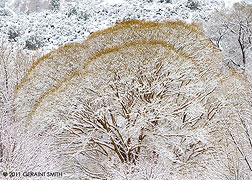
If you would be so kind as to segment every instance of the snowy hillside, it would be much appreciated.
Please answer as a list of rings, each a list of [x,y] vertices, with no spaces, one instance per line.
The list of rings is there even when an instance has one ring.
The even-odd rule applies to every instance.
[[[82,41],[91,33],[112,25],[116,22],[132,19],[159,21],[181,19],[189,22],[199,20],[205,20],[210,12],[219,7],[220,8],[224,6],[224,2],[220,0],[206,1],[193,1],[181,0],[165,1],[137,0],[105,1],[99,0],[101,1],[64,1],[54,0],[53,4],[47,1],[32,1],[28,5],[27,1],[17,1],[14,0],[10,1],[2,2],[0,12],[0,33],[8,36],[11,40],[16,41],[28,49],[35,49],[43,47],[47,49],[51,49],[63,44],[75,41]]]

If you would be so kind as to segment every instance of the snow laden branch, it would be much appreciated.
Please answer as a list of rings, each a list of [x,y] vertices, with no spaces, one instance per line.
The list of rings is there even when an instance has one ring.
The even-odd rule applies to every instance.
[[[235,3],[231,11],[226,9],[217,11],[213,14],[209,21],[206,25],[206,31],[208,36],[217,46],[219,48],[224,51],[226,62],[231,63],[230,65],[238,67],[244,67],[248,64],[250,64],[251,58],[250,60],[251,53],[252,39],[252,9],[251,5],[247,4],[243,4]]]
[[[37,52],[33,54],[29,54],[16,44],[9,42],[3,37],[0,41],[0,174],[1,172],[0,179],[6,179],[10,177],[3,177],[3,172],[17,172],[40,171],[57,169],[56,161],[53,161],[53,151],[51,151],[51,138],[39,138],[37,131],[39,129],[26,128],[24,124],[26,120],[25,118],[19,121],[16,119],[14,99],[15,87],[23,77],[32,61],[37,58]],[[14,179],[23,179],[23,177],[18,177]]]

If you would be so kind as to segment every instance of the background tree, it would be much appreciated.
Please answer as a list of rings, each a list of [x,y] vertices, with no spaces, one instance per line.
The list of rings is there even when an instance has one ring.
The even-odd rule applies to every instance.
[[[245,67],[248,64],[250,64],[250,60],[252,43],[251,39],[252,35],[252,6],[248,4],[242,3],[244,4],[236,3],[230,11],[226,9],[215,12],[211,18],[206,26],[206,31],[209,38],[216,44],[218,48],[222,49],[224,52],[226,61],[232,63],[233,65]]]
[[[224,100],[227,100],[223,102],[223,107],[221,112],[222,116],[221,119],[223,119],[227,140],[227,155],[230,158],[229,163],[230,161],[229,169],[230,167],[231,176],[242,179],[249,179],[252,174],[252,157],[250,153],[252,149],[251,142],[252,131],[251,130],[252,126],[251,115],[251,84],[247,78],[236,72],[231,71],[232,75],[231,77],[229,73],[221,84],[220,88],[225,88]],[[234,90],[232,84],[236,84],[237,88]],[[233,157],[230,157],[232,153]]]

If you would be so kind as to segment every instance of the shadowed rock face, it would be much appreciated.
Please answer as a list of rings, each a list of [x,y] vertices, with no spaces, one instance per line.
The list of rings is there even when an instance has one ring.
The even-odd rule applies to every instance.
[[[129,21],[117,24],[113,27],[92,34],[87,40],[80,44],[68,44],[55,50],[36,61],[20,84],[17,86],[16,97],[15,101],[17,105],[16,109],[17,117],[22,119],[27,116],[31,122],[32,121],[40,116],[39,121],[44,120],[48,121],[51,117],[48,111],[44,114],[47,118],[42,118],[43,114],[42,106],[46,106],[51,111],[57,110],[57,106],[54,102],[51,108],[46,98],[52,98],[62,91],[62,87],[70,83],[73,79],[82,77],[80,81],[84,81],[87,74],[92,63],[105,57],[110,57],[112,63],[116,63],[122,61],[126,62],[133,58],[134,54],[139,55],[137,61],[142,61],[145,59],[154,60],[164,56],[169,63],[178,63],[176,59],[168,58],[170,52],[190,61],[198,72],[203,72],[202,77],[206,82],[209,78],[209,75],[217,74],[218,68],[221,62],[221,58],[219,57],[219,53],[208,40],[206,40],[199,26],[186,24],[182,22],[167,22],[161,23],[138,21]],[[131,47],[135,47],[129,51],[133,51],[131,55],[125,52],[124,58],[121,58],[121,52]],[[85,88],[85,84],[76,83],[74,90]],[[153,52],[160,52],[157,57],[153,56]],[[62,104],[65,99],[60,99]]]

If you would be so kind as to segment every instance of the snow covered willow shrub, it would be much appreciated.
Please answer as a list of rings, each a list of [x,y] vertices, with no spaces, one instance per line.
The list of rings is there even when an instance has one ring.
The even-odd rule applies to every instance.
[[[222,62],[222,56],[210,41],[206,39],[199,26],[182,22],[149,22],[132,20],[119,23],[108,29],[94,33],[84,42],[65,45],[37,60],[17,87],[15,101],[17,118],[28,117],[27,126],[44,128],[40,135],[47,136],[47,131],[53,132],[57,137],[55,148],[59,150],[59,157],[62,161],[62,167],[72,178],[87,177],[94,179],[197,179],[220,178],[231,175],[225,163],[229,162],[229,157],[222,159],[228,149],[225,143],[227,139],[226,134],[227,124],[223,121],[229,114],[224,106],[233,102],[223,89],[224,85],[228,78],[220,73],[219,68]],[[233,74],[229,75],[238,81]],[[230,150],[229,155],[235,152]],[[229,93],[233,93],[230,88]]]
[[[35,51],[31,52],[25,50],[13,42],[9,42],[7,37],[2,37],[0,40],[0,179],[13,179],[17,180],[26,178],[21,175],[10,178],[10,172],[34,172],[57,171],[56,162],[53,155],[53,149],[51,149],[51,137],[40,137],[38,134],[39,132],[36,127],[32,128],[30,126],[28,131],[25,126],[26,119],[17,119],[14,110],[15,106],[14,101],[14,93],[16,85],[20,82],[26,72],[33,61],[39,57],[40,53]],[[3,172],[7,172],[7,177],[4,176]],[[38,178],[34,177],[33,179],[42,179]]]

